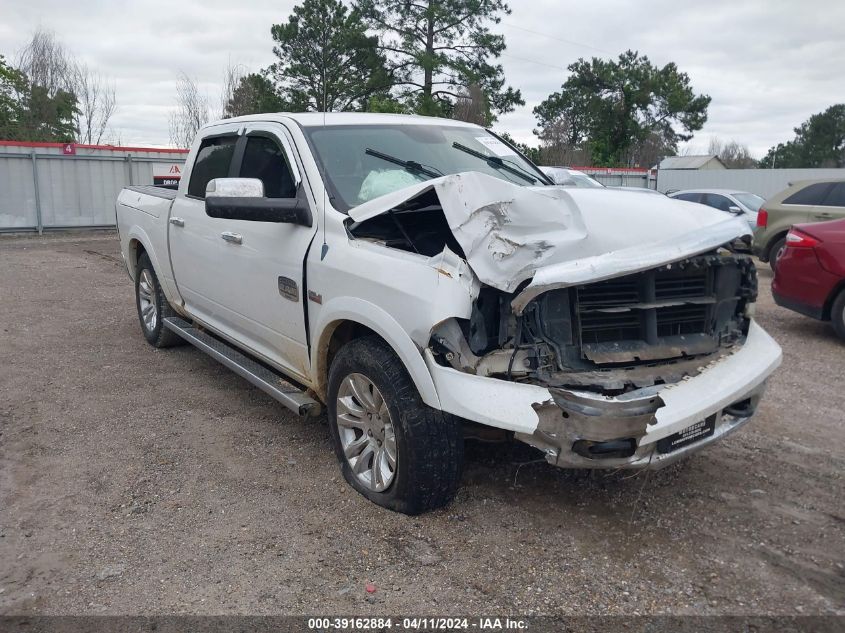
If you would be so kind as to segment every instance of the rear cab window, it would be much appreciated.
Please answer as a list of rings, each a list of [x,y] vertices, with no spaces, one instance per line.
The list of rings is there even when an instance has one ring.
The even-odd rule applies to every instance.
[[[206,187],[209,181],[216,178],[224,178],[228,176],[238,137],[234,134],[203,139],[201,144],[191,172],[187,195],[203,199],[205,198]]]
[[[782,204],[801,205],[820,205],[825,199],[827,195],[835,183],[813,183],[794,193],[783,200]]]

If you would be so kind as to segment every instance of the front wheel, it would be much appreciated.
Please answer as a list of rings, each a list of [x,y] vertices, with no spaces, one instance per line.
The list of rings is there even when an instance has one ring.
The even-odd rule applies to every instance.
[[[343,347],[332,361],[328,379],[328,417],[337,456],[346,481],[361,494],[378,505],[407,514],[416,514],[442,506],[452,499],[459,483],[463,461],[463,439],[461,425],[457,420],[425,404],[401,361],[387,344],[376,335],[353,340]]]

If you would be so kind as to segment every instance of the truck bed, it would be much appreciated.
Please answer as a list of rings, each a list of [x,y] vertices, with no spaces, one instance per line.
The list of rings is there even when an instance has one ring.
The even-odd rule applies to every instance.
[[[166,199],[171,201],[175,199],[177,195],[177,190],[175,189],[160,186],[150,185],[140,185],[138,186],[129,186],[124,188],[128,190],[147,195]]]

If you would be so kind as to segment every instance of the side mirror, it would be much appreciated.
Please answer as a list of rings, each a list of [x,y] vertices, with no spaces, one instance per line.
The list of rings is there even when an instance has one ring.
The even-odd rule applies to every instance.
[[[262,180],[255,178],[215,178],[208,182],[206,188],[206,198],[211,197],[244,198],[264,198],[264,186]]]
[[[737,215],[742,215],[743,211],[740,207],[736,206],[729,206],[728,209],[729,212],[734,214]]]
[[[205,206],[207,215],[216,218],[248,221],[296,224],[309,227],[313,224],[311,214],[306,204],[297,198],[264,198],[264,188],[262,180],[250,178],[218,178],[209,181],[206,190]]]

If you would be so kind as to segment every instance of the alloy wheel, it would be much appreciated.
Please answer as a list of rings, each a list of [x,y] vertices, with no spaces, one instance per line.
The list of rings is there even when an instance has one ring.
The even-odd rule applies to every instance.
[[[141,318],[145,328],[149,332],[153,332],[157,325],[157,308],[155,298],[155,284],[151,274],[146,268],[141,271],[138,288],[138,295]]]
[[[390,413],[381,393],[371,380],[359,373],[351,373],[344,378],[338,390],[336,412],[336,421],[341,445],[346,459],[359,482],[372,491],[382,492],[390,486],[395,477],[398,458],[395,432]]]

